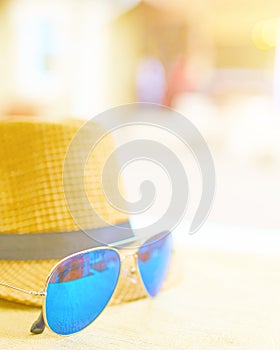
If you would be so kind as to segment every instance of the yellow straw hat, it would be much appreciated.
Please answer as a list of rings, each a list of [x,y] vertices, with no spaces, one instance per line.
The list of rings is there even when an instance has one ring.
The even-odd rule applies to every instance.
[[[81,155],[82,149],[76,151],[77,165],[68,169],[72,184],[70,196],[79,204],[76,208],[77,213],[69,212],[66,201],[63,184],[63,164],[68,147],[73,137],[83,124],[83,121],[69,120],[54,122],[39,120],[17,119],[11,120],[0,120],[0,235],[20,238],[21,235],[32,234],[32,238],[52,232],[61,233],[76,231],[81,229],[74,221],[72,215],[79,215],[79,221],[85,229],[96,229],[98,225],[87,211],[83,212],[83,200],[79,201],[81,195],[74,184],[78,181],[78,160]],[[100,179],[104,162],[115,148],[111,138],[109,134],[98,145],[90,156],[86,165],[84,182],[88,198],[97,213],[109,226],[127,221],[127,215],[112,208],[107,201],[103,192]],[[58,260],[32,260],[4,259],[0,255],[0,281],[25,289],[37,291],[44,290],[46,278],[49,272]],[[0,286],[0,298],[31,305],[39,306],[41,302],[41,297],[24,294],[14,290]],[[140,298],[145,295],[144,289],[139,287],[133,289],[125,279],[120,281],[113,303]],[[112,176],[115,176],[116,169],[112,169]]]

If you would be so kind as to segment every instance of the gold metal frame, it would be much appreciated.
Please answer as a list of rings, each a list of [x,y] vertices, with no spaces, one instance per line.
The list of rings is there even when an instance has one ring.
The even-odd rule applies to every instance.
[[[0,282],[0,286],[2,286],[12,289],[22,292],[26,294],[37,296],[44,296],[45,294],[45,292],[39,292],[26,290],[15,286],[13,286],[9,284],[2,282]]]
[[[113,244],[106,246],[92,248],[74,253],[62,259],[53,266],[48,275],[46,280],[45,287],[45,291],[31,291],[27,290],[14,286],[8,284],[0,281],[0,286],[3,286],[9,288],[28,294],[36,296],[40,296],[44,298],[41,311],[44,323],[47,328],[53,333],[62,336],[69,336],[79,332],[91,325],[103,312],[116,293],[117,288],[122,270],[122,262],[129,256],[133,257],[135,271],[132,272],[137,274],[138,278],[137,280],[140,280],[143,287],[148,297],[153,298],[147,290],[141,275],[138,262],[139,249],[147,240],[147,238],[139,240],[139,248],[128,247],[124,247],[117,249],[113,247]],[[118,255],[120,260],[120,268],[117,281],[113,292],[110,298],[107,303],[97,317],[88,325],[81,330],[71,334],[67,335],[60,334],[53,331],[49,325],[47,320],[46,311],[46,306],[47,288],[49,284],[50,279],[54,271],[61,263],[78,255],[85,253],[93,252],[99,250],[111,250],[115,251]],[[128,250],[133,251],[126,254],[121,254],[122,250]],[[130,239],[126,239],[125,243],[129,243],[133,241]],[[171,234],[170,232],[167,234]],[[124,244],[124,242],[120,243]],[[135,236],[134,241],[135,243]]]

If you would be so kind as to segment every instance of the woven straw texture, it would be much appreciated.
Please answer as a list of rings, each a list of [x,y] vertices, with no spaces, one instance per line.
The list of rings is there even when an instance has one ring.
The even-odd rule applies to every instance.
[[[63,168],[64,160],[70,141],[84,122],[73,120],[66,120],[58,122],[49,122],[41,120],[19,120],[0,120],[0,233],[22,233],[44,234],[44,232],[58,232],[79,230],[68,210],[63,189]],[[100,179],[104,163],[114,149],[111,136],[106,136],[97,146],[90,156],[86,166],[86,173],[84,181],[87,195],[92,205],[100,217],[111,225],[127,220],[127,216],[111,207],[104,196]],[[56,262],[55,260],[41,261],[6,261],[0,260],[0,281],[30,290],[39,291],[44,290],[45,282],[47,275]],[[73,184],[70,197],[76,204],[74,215],[78,216],[83,228],[94,228],[98,226],[92,218],[91,213],[84,208],[84,203],[81,193],[76,190],[75,183],[79,169],[74,166],[69,170]],[[2,287],[0,287],[0,298],[27,304],[37,305],[41,304],[41,299]],[[79,158],[84,149],[82,141],[75,154],[78,168]],[[91,136],[85,129],[84,141]],[[140,290],[138,295],[132,297],[142,297],[144,292]],[[112,169],[112,176],[116,176],[117,169]]]

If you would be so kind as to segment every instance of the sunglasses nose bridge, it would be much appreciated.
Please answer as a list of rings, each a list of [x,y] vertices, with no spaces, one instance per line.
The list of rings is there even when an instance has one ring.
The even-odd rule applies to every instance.
[[[133,284],[136,284],[137,282],[137,267],[136,265],[137,253],[128,253],[122,256],[122,258],[123,272],[124,276],[128,278]]]

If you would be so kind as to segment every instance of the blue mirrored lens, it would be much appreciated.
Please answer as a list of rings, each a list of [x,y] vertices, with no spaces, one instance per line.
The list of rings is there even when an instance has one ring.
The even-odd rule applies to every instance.
[[[81,253],[67,259],[57,266],[51,275],[47,289],[45,316],[47,322],[51,330],[62,335],[67,335],[75,333],[83,329],[96,319],[108,303],[115,289],[118,279],[120,271],[120,261],[119,254],[115,251],[111,249],[102,249],[89,252]]]
[[[170,263],[172,252],[173,247],[171,234],[168,232],[163,232],[151,238],[142,245],[139,250],[138,255],[138,264],[141,277],[145,287],[150,296],[156,296],[160,290],[163,284],[165,278],[167,274]]]

